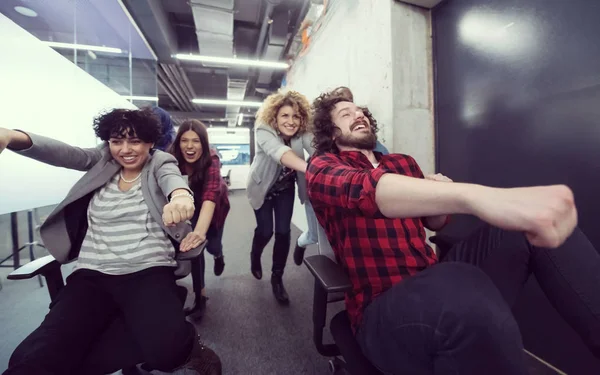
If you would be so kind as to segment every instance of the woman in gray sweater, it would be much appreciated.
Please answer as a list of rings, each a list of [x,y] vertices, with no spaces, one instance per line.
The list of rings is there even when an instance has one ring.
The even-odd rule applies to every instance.
[[[296,91],[274,93],[267,97],[257,116],[257,123],[255,131],[256,147],[255,157],[251,165],[247,185],[247,193],[250,204],[254,210],[257,223],[252,243],[251,258],[251,272],[256,279],[262,279],[261,254],[275,231],[271,280],[274,295],[278,302],[286,304],[290,301],[282,282],[282,278],[289,251],[291,239],[290,235],[296,183],[298,184],[298,196],[303,204],[307,199],[305,177],[307,164],[304,155],[305,150],[312,156],[313,150],[311,143],[313,137],[306,131],[310,120],[310,106],[308,100]]]

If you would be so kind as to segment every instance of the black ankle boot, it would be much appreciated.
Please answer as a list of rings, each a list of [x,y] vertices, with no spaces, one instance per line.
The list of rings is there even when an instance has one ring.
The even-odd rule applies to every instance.
[[[216,276],[220,276],[223,273],[225,265],[224,258],[223,254],[222,256],[214,257],[214,270],[213,268],[214,273]]]
[[[285,304],[289,303],[288,295],[282,283],[282,278],[289,253],[291,238],[290,232],[286,233],[276,233],[273,251],[273,261],[271,282],[274,295],[278,302]]]
[[[303,260],[305,251],[307,249],[304,247],[302,247],[299,245],[297,243],[293,254],[294,263],[299,266],[301,265]]]
[[[289,304],[289,298],[282,281],[282,277],[274,274],[271,277],[271,281],[273,293],[277,301],[282,304],[285,305]]]
[[[265,237],[255,232],[253,239],[250,259],[251,261],[251,272],[253,276],[257,279],[262,279],[262,275],[261,256],[264,248],[270,240],[271,236]]]

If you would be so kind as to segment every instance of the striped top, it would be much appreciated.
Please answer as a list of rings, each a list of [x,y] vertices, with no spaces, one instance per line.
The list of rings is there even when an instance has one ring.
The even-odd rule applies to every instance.
[[[176,266],[175,255],[175,250],[167,235],[160,226],[152,217],[143,197],[140,179],[130,190],[123,192],[118,188],[119,174],[117,173],[107,184],[96,192],[90,202],[87,213],[88,229],[81,248],[75,269],[92,269],[106,274],[117,275],[134,273],[151,267],[162,266]]]

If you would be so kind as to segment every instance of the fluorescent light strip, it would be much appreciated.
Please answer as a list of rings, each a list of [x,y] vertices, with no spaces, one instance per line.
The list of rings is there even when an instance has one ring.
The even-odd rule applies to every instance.
[[[148,101],[158,101],[159,99],[158,97],[146,96],[127,96],[123,95],[122,97],[129,100]]]
[[[227,65],[235,65],[257,67],[261,67],[277,69],[286,69],[290,66],[286,63],[273,61],[255,60],[233,58],[229,58],[212,56],[195,55],[187,54],[177,54],[173,56],[180,60],[193,61],[215,63]]]
[[[96,46],[80,44],[65,43],[48,41],[41,41],[45,44],[49,46],[54,48],[75,49],[93,51],[99,52],[114,53],[119,54],[123,52],[121,49],[117,48],[100,46]]]
[[[253,107],[261,107],[263,102],[241,101],[232,100],[210,99],[200,99],[196,98],[191,100],[195,104],[207,105],[222,106],[232,106]]]

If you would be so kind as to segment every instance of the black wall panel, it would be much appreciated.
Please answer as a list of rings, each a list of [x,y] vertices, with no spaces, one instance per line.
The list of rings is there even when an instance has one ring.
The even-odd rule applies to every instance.
[[[432,11],[434,42],[436,123],[436,154],[438,171],[458,181],[478,183],[502,187],[543,184],[565,183],[574,190],[579,212],[579,225],[596,247],[600,249],[600,70],[600,0],[447,0]],[[570,374],[600,374],[600,362],[590,354],[570,328],[563,323],[532,279],[528,285],[515,311],[521,327],[526,347]],[[466,234],[479,223],[475,218],[463,217],[454,221],[447,231],[456,234]]]

